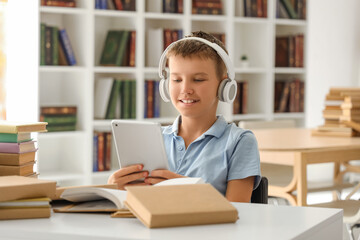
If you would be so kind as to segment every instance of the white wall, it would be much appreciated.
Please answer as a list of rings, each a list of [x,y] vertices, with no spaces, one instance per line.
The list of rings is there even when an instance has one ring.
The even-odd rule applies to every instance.
[[[322,111],[324,107],[324,102],[325,96],[331,86],[360,86],[360,19],[359,15],[360,7],[360,0],[307,0],[308,4],[308,16],[307,61],[308,74],[306,78],[306,111],[307,111],[305,123],[306,127],[315,127],[323,124]],[[308,167],[308,177],[310,180],[328,180],[332,178],[333,170],[331,164],[321,165],[312,165]]]
[[[306,109],[307,113],[305,123],[306,127],[314,127],[323,124],[322,111],[324,107],[324,98],[330,87],[335,86],[360,86],[359,70],[360,66],[360,19],[359,15],[360,9],[360,0],[307,0],[308,4],[308,20],[307,61],[308,75],[306,78]]]

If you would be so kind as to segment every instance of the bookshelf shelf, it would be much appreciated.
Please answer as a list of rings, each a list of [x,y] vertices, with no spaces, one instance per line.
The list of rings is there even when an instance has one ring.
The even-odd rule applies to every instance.
[[[118,168],[114,145],[111,150],[112,167],[111,171],[93,172],[94,131],[111,131],[111,119],[94,119],[95,105],[95,88],[101,79],[108,78],[123,80],[136,80],[136,120],[158,122],[164,125],[171,124],[178,114],[170,103],[160,102],[160,118],[144,118],[146,92],[145,91],[146,80],[159,81],[157,62],[163,48],[162,36],[158,39],[148,39],[149,29],[161,29],[182,30],[183,37],[198,30],[225,35],[225,43],[235,67],[235,80],[239,82],[247,82],[247,114],[233,114],[233,105],[220,103],[217,113],[223,115],[227,121],[236,123],[242,120],[296,119],[298,127],[303,124],[306,113],[274,113],[274,100],[275,80],[298,77],[306,83],[306,60],[303,68],[275,68],[275,45],[277,36],[302,33],[306,38],[307,20],[275,19],[276,0],[268,0],[267,18],[245,17],[242,7],[244,0],[223,0],[223,15],[210,15],[192,14],[192,0],[183,0],[183,13],[162,13],[163,0],[136,0],[136,11],[101,10],[94,8],[96,0],[77,0],[77,8],[44,7],[39,5],[39,23],[66,29],[76,56],[77,66],[39,66],[39,101],[36,112],[41,106],[51,103],[67,105],[74,105],[78,107],[77,132],[55,132],[38,135],[40,149],[38,157],[40,177],[51,176],[63,185],[86,184],[104,184],[111,173]],[[135,67],[108,67],[99,64],[108,30],[136,31]],[[250,65],[245,68],[240,60],[243,55],[247,55]],[[158,50],[158,55],[151,60],[149,47]],[[306,48],[304,54],[306,59]]]

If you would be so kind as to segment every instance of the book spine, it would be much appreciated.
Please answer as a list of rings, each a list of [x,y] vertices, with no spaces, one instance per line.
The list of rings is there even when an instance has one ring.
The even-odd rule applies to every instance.
[[[74,53],[74,52],[71,45],[70,40],[67,33],[65,29],[61,29],[60,31],[59,29],[59,36],[60,44],[62,44],[67,61],[69,64],[70,65],[75,65],[76,63],[76,59]]]
[[[280,0],[280,1],[284,6],[287,12],[291,18],[292,19],[297,19],[298,17],[295,11],[293,6],[289,0]]]
[[[45,115],[43,113],[40,117],[40,121],[44,122],[48,122],[49,125],[57,125],[61,124],[65,125],[70,124],[76,124],[77,120],[77,119],[76,115]]]
[[[129,61],[129,66],[131,67],[135,67],[136,48],[136,31],[131,31],[130,43],[130,47],[128,48],[130,48]]]
[[[45,65],[52,65],[52,31],[52,27],[48,26],[46,26],[45,29]]]
[[[75,106],[51,106],[47,107],[41,107],[40,112],[41,114],[52,115],[70,114],[76,114],[77,112],[77,107]]]
[[[98,156],[98,133],[96,132],[94,132],[93,139],[93,172],[97,172],[98,170],[98,160],[97,162]]]
[[[104,132],[100,132],[98,135],[98,159],[97,157],[98,165],[98,171],[104,171],[104,155],[105,151],[104,147],[105,141],[104,136]]]
[[[45,33],[46,25],[43,23],[41,23],[40,28],[40,65],[46,65],[45,60],[45,54],[46,50],[45,43],[46,45],[45,38]]]
[[[126,50],[129,37],[129,31],[123,30],[121,36],[120,40],[119,45],[116,55],[116,59],[115,64],[117,66],[121,66],[123,62],[124,58],[126,54]]]
[[[131,100],[131,80],[125,80],[124,82],[123,93],[122,91],[123,99],[122,97],[123,103],[123,114],[122,118],[124,119],[128,119],[130,118]]]
[[[154,81],[153,87],[154,87],[154,116],[155,118],[159,118],[160,116],[160,107],[161,97],[159,91],[159,81]]]
[[[242,82],[242,94],[241,113],[243,114],[247,114],[248,112],[248,108],[247,104],[248,100],[247,97],[248,99],[248,82],[244,81],[246,82]]]
[[[148,83],[150,81],[146,80],[144,84],[144,118],[147,118],[148,117],[147,113],[148,115],[148,101],[147,103],[148,99],[148,86],[149,88]]]
[[[76,126],[74,125],[48,125],[47,128],[48,132],[66,131],[74,131],[76,130]]]
[[[130,103],[131,107],[130,108],[130,118],[132,119],[136,119],[136,82],[135,80],[131,80],[130,83],[131,94],[130,95]]]
[[[59,65],[59,61],[58,48],[58,27],[52,27],[52,44],[51,49],[52,47],[52,65]]]
[[[105,149],[105,170],[111,170],[111,151],[112,137],[112,133],[110,132],[106,132],[105,136],[106,140]]]
[[[117,102],[119,95],[121,85],[121,81],[119,80],[115,80],[113,83],[111,92],[108,104],[105,118],[108,119],[113,119],[115,118],[115,114]]]
[[[155,81],[151,80],[146,83],[148,83],[147,94],[147,118],[153,118],[154,116],[154,86],[154,82]]]

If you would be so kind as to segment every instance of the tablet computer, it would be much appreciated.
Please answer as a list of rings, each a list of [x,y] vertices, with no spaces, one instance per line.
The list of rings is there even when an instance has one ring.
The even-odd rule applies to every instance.
[[[112,130],[117,156],[120,167],[124,167],[136,164],[143,164],[143,170],[151,171],[157,169],[168,169],[168,162],[164,144],[161,126],[159,123],[130,120],[112,120],[111,124],[112,126]]]

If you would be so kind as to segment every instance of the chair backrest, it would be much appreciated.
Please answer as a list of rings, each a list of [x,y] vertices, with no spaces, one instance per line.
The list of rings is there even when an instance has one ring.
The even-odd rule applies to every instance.
[[[257,129],[276,128],[291,128],[296,127],[296,123],[295,120],[275,120],[273,121],[239,121],[238,125],[240,128],[249,129]]]
[[[251,203],[256,203],[267,204],[268,202],[268,179],[262,175],[259,186],[252,192],[251,201]]]

